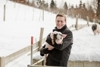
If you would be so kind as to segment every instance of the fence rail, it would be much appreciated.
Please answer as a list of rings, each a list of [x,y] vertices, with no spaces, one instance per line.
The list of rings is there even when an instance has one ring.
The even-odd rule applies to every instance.
[[[0,57],[0,67],[5,67],[5,65],[19,57],[31,51],[31,45],[28,46],[16,52],[4,57]],[[43,38],[43,29],[45,28],[41,28],[40,33],[40,40],[37,42],[33,44],[33,49],[36,49],[32,51],[34,52],[33,53],[37,52],[41,46],[45,41],[46,38]]]

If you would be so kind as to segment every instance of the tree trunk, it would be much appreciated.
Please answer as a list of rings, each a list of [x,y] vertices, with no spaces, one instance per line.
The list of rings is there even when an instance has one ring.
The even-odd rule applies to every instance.
[[[97,16],[100,21],[100,0],[97,0],[97,6],[98,4],[97,9]]]

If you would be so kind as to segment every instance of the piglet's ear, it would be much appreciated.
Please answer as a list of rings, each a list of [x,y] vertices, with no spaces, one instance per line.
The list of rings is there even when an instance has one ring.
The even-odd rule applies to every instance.
[[[62,34],[62,36],[64,39],[67,35],[66,34]]]

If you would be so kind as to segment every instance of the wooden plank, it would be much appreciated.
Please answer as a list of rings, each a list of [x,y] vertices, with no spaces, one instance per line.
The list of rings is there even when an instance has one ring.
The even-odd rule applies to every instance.
[[[44,29],[44,28],[41,28],[40,31],[40,35],[39,42],[38,47],[39,45],[39,51],[42,46],[43,35]]]
[[[39,59],[42,60],[40,62],[38,62],[39,60],[33,59],[34,63],[33,64],[36,63],[36,65],[42,65],[43,64],[42,61],[43,61],[43,59]],[[38,62],[38,63],[37,63]]]
[[[91,62],[91,67],[97,67],[97,62]]]
[[[77,31],[78,29],[78,15],[76,15],[76,22],[75,27]]]
[[[6,5],[4,5],[4,12],[3,21],[5,21],[6,13]]]
[[[87,15],[87,24],[89,27],[89,17]]]
[[[96,63],[97,67],[100,67],[100,62],[98,62]]]
[[[27,67],[63,67],[61,66],[44,66],[38,65],[32,66],[28,65]]]
[[[83,67],[84,63],[83,65],[83,62],[77,61],[78,62],[74,63],[74,67]]]
[[[31,48],[30,45],[20,50],[9,55],[5,57],[5,61],[6,59],[5,64],[8,64],[10,62],[23,55],[30,51]],[[37,41],[35,44],[34,42],[33,49],[33,54],[34,52],[35,51],[36,51],[38,50],[34,50],[37,46],[39,45],[37,45],[38,43]]]
[[[0,67],[5,67],[5,57],[0,57]]]
[[[74,62],[73,61],[69,61],[68,63],[68,67],[74,67]]]
[[[91,67],[91,63],[87,61],[84,62],[84,67]]]

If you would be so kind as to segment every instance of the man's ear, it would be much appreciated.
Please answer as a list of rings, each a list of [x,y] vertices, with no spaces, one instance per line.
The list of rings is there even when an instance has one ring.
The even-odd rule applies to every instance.
[[[66,34],[62,34],[62,36],[64,39],[67,35]]]

